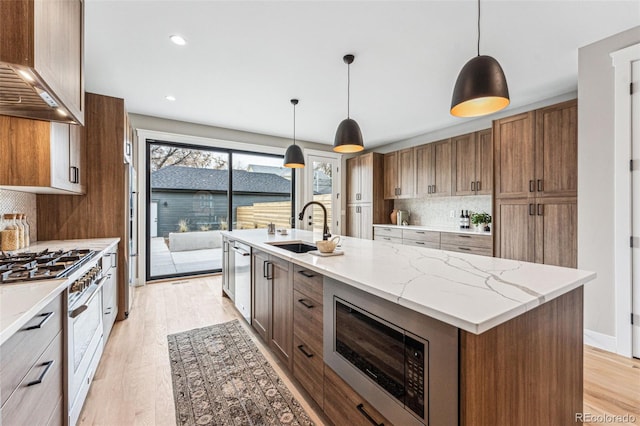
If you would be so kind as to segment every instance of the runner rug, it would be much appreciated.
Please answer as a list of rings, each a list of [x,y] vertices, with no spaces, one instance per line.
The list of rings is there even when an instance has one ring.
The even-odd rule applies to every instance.
[[[181,426],[206,425],[313,425],[310,419],[251,339],[238,320],[192,330],[168,336],[168,341],[177,424]]]

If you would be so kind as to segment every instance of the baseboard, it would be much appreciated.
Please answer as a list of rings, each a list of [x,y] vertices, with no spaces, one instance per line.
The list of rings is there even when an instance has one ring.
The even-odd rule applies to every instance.
[[[617,345],[615,336],[612,336],[590,330],[586,329],[584,331],[584,344],[591,346],[614,353],[617,353],[616,349]]]

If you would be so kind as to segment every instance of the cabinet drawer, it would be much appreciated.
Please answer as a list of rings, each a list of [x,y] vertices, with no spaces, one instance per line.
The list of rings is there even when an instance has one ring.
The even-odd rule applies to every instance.
[[[433,231],[415,230],[404,229],[402,232],[402,238],[412,240],[421,241],[440,244],[440,238],[441,240],[440,232]]]
[[[402,232],[403,230],[398,228],[384,227],[374,227],[374,236],[385,236],[389,237],[402,238]]]
[[[307,297],[312,299],[318,303],[322,303],[323,297],[323,275],[297,265],[294,265],[294,281],[293,288]]]
[[[62,367],[62,334],[60,331],[45,351],[36,361],[6,403],[2,408],[2,424],[6,426],[19,425],[44,425],[48,423],[52,415],[56,410],[63,394]],[[52,420],[51,424],[61,424],[61,418],[56,422]],[[34,383],[40,379],[41,383]]]
[[[367,402],[362,398],[332,370],[327,366],[325,366],[324,383],[324,413],[331,419],[335,425],[370,426],[372,423],[390,425],[391,423],[387,420]],[[371,419],[367,418],[368,415]]]
[[[407,245],[419,247],[429,248],[436,249],[440,249],[440,243],[438,242],[421,241],[408,239],[403,239],[402,242],[403,245]]]
[[[1,405],[5,402],[53,339],[62,329],[62,296],[58,296],[37,314],[0,347],[0,385]]]
[[[465,253],[480,255],[487,256],[493,256],[492,248],[474,247],[467,246],[460,244],[446,244],[442,243],[441,248],[442,250]]]
[[[324,363],[322,355],[322,351],[317,351],[309,346],[297,336],[294,335],[294,345],[293,352],[294,365],[293,369],[294,377],[298,380],[320,407],[323,407],[324,386],[323,379]]]
[[[312,299],[308,298],[303,294],[294,290],[294,322],[293,333],[319,353],[322,353],[323,347],[323,306]]]
[[[469,247],[474,247],[492,249],[492,235],[478,235],[458,233],[442,233],[441,238],[441,243],[449,245],[461,245]]]
[[[379,236],[374,236],[374,240],[377,241],[389,242],[391,243],[402,244],[403,241],[402,238],[397,237],[381,236],[377,235]]]

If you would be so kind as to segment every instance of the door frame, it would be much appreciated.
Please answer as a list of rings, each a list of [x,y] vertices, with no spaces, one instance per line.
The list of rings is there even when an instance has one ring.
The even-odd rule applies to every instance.
[[[301,192],[299,206],[297,210],[299,212],[306,202],[311,201],[313,193],[312,187],[313,181],[313,169],[311,166],[313,162],[319,159],[325,160],[334,164],[335,170],[335,176],[332,176],[332,219],[333,223],[328,225],[333,234],[342,235],[344,216],[342,206],[343,202],[342,198],[342,155],[331,151],[325,151],[306,149],[304,150],[305,162],[303,185],[299,185]],[[303,222],[299,224],[301,229],[311,230],[304,220]],[[336,225],[336,218],[338,221]]]
[[[633,335],[631,320],[633,290],[632,271],[632,249],[629,242],[632,231],[631,227],[632,219],[631,213],[632,199],[631,173],[629,163],[632,158],[631,145],[632,141],[631,100],[629,89],[631,81],[631,63],[640,59],[640,43],[611,53],[612,63],[614,68],[615,124],[614,158],[615,166],[614,179],[615,197],[614,216],[615,220],[614,231],[615,308],[616,352],[621,355],[628,357],[632,357]]]

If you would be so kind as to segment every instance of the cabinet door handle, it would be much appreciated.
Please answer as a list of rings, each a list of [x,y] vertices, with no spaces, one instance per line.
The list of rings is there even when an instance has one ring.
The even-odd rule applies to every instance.
[[[436,184],[433,185],[432,193],[435,194],[436,192]]]
[[[529,180],[529,192],[535,192],[535,181],[533,180]]]
[[[308,309],[310,309],[314,308],[314,305],[310,303],[310,301],[306,299],[298,299],[298,302],[304,306]]]
[[[543,181],[542,179],[538,179],[537,182],[537,191],[542,192],[543,192]]]
[[[537,207],[537,215],[539,216],[543,216],[544,214],[544,204],[538,204]]]
[[[476,181],[476,191],[480,191],[481,189],[481,183],[480,181]]]
[[[78,168],[74,166],[70,166],[69,181],[72,183],[79,183],[79,170]]]
[[[308,278],[312,278],[317,276],[304,270],[300,270],[302,271],[298,271],[298,273]]]
[[[384,423],[378,423],[368,414],[364,408],[364,405],[361,403],[356,407],[359,412],[372,424],[376,426],[384,426]]]
[[[263,261],[263,277],[266,278],[267,278],[267,263],[268,263],[267,261]]]
[[[467,251],[471,251],[471,249],[466,247],[458,247],[459,250]]]
[[[535,204],[529,204],[529,215],[531,216],[535,215]]]
[[[272,280],[273,278],[273,263],[271,262],[267,262],[267,277],[266,275],[267,280]]]
[[[427,193],[430,194],[431,194],[431,185],[428,185],[428,186],[427,190],[428,189]]]
[[[304,349],[304,345],[298,345],[297,348],[308,358],[310,358],[314,356],[313,354],[308,352]]]
[[[37,379],[28,383],[27,382],[27,386],[31,386],[36,385],[42,383],[54,362],[54,360],[49,361],[45,362],[40,366],[46,367],[45,368]]]
[[[29,330],[40,329],[54,314],[53,310],[52,312],[42,313],[44,314],[38,315],[44,318],[37,324],[32,326],[27,327],[23,330],[27,331]]]
[[[473,180],[471,183],[471,191],[474,192],[476,191],[476,184]]]

